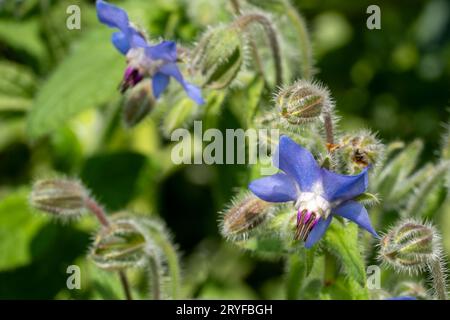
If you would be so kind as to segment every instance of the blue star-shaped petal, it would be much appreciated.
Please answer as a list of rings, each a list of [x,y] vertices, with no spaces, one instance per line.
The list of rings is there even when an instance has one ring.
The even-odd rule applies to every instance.
[[[130,61],[128,66],[120,89],[124,91],[140,82],[146,76],[151,77],[154,97],[158,98],[168,85],[171,77],[180,83],[189,97],[199,104],[203,104],[204,102],[199,88],[185,81],[177,65],[177,52],[176,43],[172,41],[165,41],[153,46],[147,43],[143,35],[133,27],[131,25],[127,13],[122,9],[118,7],[101,0],[97,0],[96,4],[97,14],[99,21],[108,26],[120,30],[112,34],[112,43],[120,52],[128,57]],[[132,51],[143,50],[142,55]]]
[[[331,222],[332,215],[339,215],[356,223],[361,227],[378,237],[371,224],[367,211],[364,206],[352,199],[365,192],[368,186],[368,167],[358,175],[350,176],[335,173],[320,167],[310,152],[297,144],[287,136],[282,136],[272,162],[282,171],[274,175],[256,180],[250,183],[249,188],[257,196],[263,200],[270,202],[283,202],[294,201],[297,211],[297,229],[296,238],[304,240],[307,248],[315,244],[323,235]]]

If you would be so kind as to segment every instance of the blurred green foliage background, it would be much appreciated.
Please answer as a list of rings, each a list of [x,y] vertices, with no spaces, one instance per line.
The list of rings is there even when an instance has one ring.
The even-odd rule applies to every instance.
[[[117,276],[99,270],[84,257],[97,224],[89,216],[73,225],[59,223],[28,208],[27,197],[30,185],[35,179],[62,175],[80,177],[110,212],[124,209],[162,216],[171,231],[184,261],[185,294],[202,298],[285,298],[280,280],[283,276],[282,261],[266,261],[242,253],[222,240],[217,229],[218,213],[233,194],[237,186],[245,185],[246,165],[197,165],[173,167],[168,160],[167,140],[160,132],[161,124],[150,118],[135,128],[126,131],[115,114],[121,99],[117,89],[125,63],[109,42],[110,31],[96,20],[94,1],[70,0],[0,0],[0,299],[61,298],[122,298]],[[366,9],[374,1],[298,0],[293,2],[307,20],[312,34],[318,79],[328,85],[336,102],[343,131],[366,127],[378,132],[382,141],[422,139],[425,143],[422,161],[434,160],[448,119],[450,72],[450,3],[444,0],[376,1],[381,8],[381,30],[368,30]],[[230,21],[233,15],[228,0],[157,0],[149,1],[113,1],[126,8],[131,18],[147,30],[153,38],[164,37],[189,45],[211,24]],[[246,107],[241,99],[223,101],[218,124],[219,128],[235,128],[240,126],[235,110]],[[66,290],[66,269],[71,263],[82,266],[82,290]],[[67,5],[80,5],[82,19],[81,30],[66,29]],[[43,103],[54,115],[52,119],[46,111],[39,113],[32,108]],[[132,283],[143,283],[144,273],[132,272]],[[274,1],[251,1],[265,9],[270,9]],[[283,54],[296,56],[297,52],[285,45]],[[276,12],[275,17],[283,23],[284,15]],[[281,32],[293,32],[285,23]],[[443,238],[449,241],[450,234],[447,230]]]

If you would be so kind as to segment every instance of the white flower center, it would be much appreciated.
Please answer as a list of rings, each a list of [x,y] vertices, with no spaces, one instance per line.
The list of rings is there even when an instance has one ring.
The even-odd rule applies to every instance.
[[[297,210],[295,230],[295,240],[301,240],[306,241],[309,235],[320,219],[327,219],[330,214],[331,210],[331,206],[329,202],[320,196],[316,193],[312,192],[302,192],[296,202],[295,207]]]
[[[313,212],[318,215],[323,219],[327,219],[331,212],[331,204],[325,199],[321,196],[315,193],[311,192],[301,192],[295,204],[295,208],[300,211],[306,210],[310,212]]]
[[[160,68],[165,62],[161,60],[153,60],[148,57],[145,53],[145,48],[133,48],[128,51],[126,58],[128,66],[139,71],[140,74],[144,76],[148,76],[152,77]]]

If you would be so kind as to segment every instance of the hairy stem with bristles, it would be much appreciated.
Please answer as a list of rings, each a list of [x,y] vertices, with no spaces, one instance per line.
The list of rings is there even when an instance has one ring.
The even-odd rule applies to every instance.
[[[234,25],[242,30],[244,30],[250,25],[254,23],[260,24],[264,29],[268,38],[274,61],[275,69],[275,86],[281,86],[283,81],[283,73],[282,68],[281,55],[279,43],[276,31],[272,23],[265,15],[257,13],[252,13],[250,14],[246,14],[239,17],[235,20]]]
[[[258,71],[258,72],[263,78],[265,80],[264,68],[263,67],[260,55],[259,54],[255,41],[251,38],[248,39],[251,49],[255,65]],[[238,15],[241,14],[241,8],[239,2],[239,0],[230,0],[234,13]]]
[[[434,292],[435,297],[440,300],[447,300],[447,289],[443,263],[441,259],[439,258],[438,258],[428,264],[431,273]]]
[[[156,257],[151,254],[149,256],[149,262],[150,274],[151,286],[150,284],[153,300],[161,300],[161,293],[160,286],[161,288],[160,273],[160,266],[158,262]]]

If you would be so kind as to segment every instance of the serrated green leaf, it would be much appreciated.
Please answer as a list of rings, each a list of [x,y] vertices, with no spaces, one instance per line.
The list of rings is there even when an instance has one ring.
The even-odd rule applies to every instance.
[[[366,280],[365,266],[358,242],[358,226],[354,222],[344,226],[344,225],[335,219],[325,234],[324,240],[326,248],[342,263],[345,273],[351,278],[355,279],[361,286],[365,286]]]
[[[96,107],[109,101],[117,95],[117,85],[120,81],[125,65],[125,60],[110,43],[110,31],[106,29],[91,32],[79,42],[72,54],[62,62],[52,75],[44,84],[40,90],[28,118],[28,133],[31,139],[36,139],[61,127],[69,120],[84,110]]]

